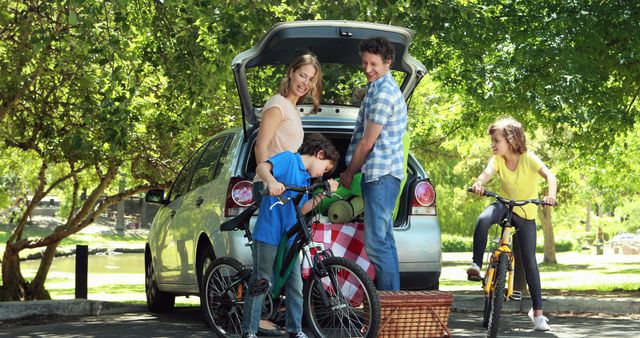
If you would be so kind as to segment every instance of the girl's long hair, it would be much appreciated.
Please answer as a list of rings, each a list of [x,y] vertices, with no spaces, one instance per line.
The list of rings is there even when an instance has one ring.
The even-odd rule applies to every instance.
[[[522,154],[527,152],[526,138],[522,124],[516,120],[510,117],[506,117],[498,120],[489,127],[488,132],[490,136],[499,131],[500,131],[509,145],[512,151],[517,154]]]

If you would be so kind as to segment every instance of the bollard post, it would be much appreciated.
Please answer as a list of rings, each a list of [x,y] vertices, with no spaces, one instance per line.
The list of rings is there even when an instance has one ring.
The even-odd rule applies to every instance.
[[[87,285],[88,277],[88,245],[76,245],[75,277],[75,299],[87,299],[88,289]]]

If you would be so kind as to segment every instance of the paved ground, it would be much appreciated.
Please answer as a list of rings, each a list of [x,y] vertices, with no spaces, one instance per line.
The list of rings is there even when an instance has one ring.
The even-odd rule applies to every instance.
[[[171,314],[157,315],[146,313],[127,313],[116,315],[95,316],[78,318],[57,319],[41,321],[39,325],[33,325],[26,321],[19,322],[23,325],[5,326],[0,332],[0,337],[117,337],[121,338],[136,337],[211,337],[212,333],[203,322],[198,308],[181,308]],[[499,337],[550,337],[567,338],[590,337],[637,337],[640,330],[640,321],[629,317],[605,317],[594,315],[587,316],[565,315],[550,315],[551,332],[537,332],[532,329],[532,324],[525,314],[517,313],[504,313]],[[453,312],[449,319],[449,326],[453,337],[482,337],[487,333],[480,324],[482,315],[477,312]]]

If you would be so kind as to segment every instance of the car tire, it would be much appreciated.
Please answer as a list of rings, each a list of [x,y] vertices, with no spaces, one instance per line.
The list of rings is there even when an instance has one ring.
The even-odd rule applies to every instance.
[[[147,252],[145,259],[145,291],[147,303],[147,307],[150,312],[159,313],[164,313],[173,311],[175,304],[175,295],[159,290],[156,279],[154,267],[152,263],[152,256]]]
[[[197,261],[197,278],[199,289],[202,287],[203,277],[208,267],[211,265],[215,258],[214,252],[211,246],[207,245],[207,246],[199,255]]]

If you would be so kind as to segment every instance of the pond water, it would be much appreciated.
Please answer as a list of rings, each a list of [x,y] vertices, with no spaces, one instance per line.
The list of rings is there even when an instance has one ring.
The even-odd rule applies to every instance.
[[[90,255],[88,259],[88,264],[89,274],[95,273],[100,274],[106,273],[111,274],[140,274],[144,275],[144,254],[140,253],[128,253],[124,254],[113,253],[107,254]],[[74,275],[76,256],[68,256],[66,257],[56,257],[54,260],[49,273],[70,273]],[[34,275],[41,261],[39,260],[28,260],[20,262],[23,274],[28,275],[28,272],[33,271]]]
[[[88,298],[93,300],[132,301],[145,301],[144,276],[144,253],[130,253],[124,254],[112,253],[110,254],[90,255],[88,259]],[[75,298],[75,255],[66,257],[55,257],[47,278],[46,287],[50,292],[53,299],[64,299]],[[24,276],[28,279],[34,277],[41,260],[21,261],[21,269]]]

